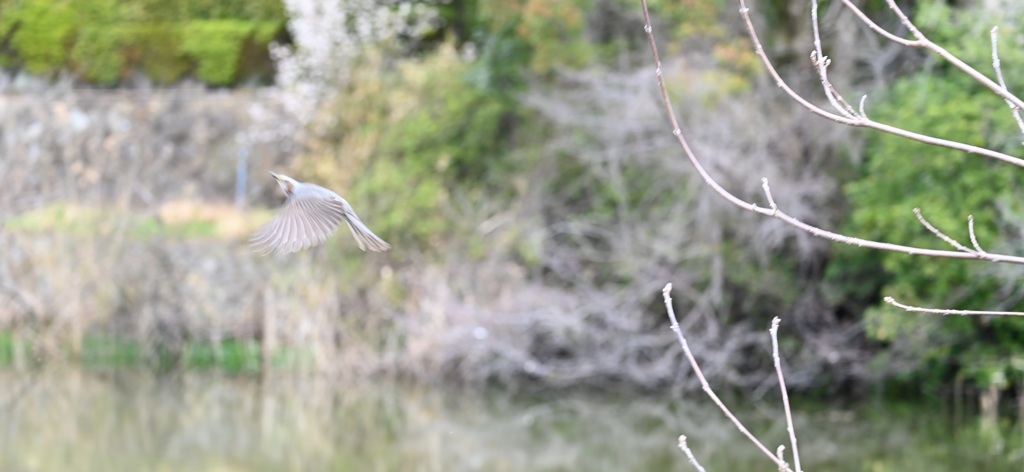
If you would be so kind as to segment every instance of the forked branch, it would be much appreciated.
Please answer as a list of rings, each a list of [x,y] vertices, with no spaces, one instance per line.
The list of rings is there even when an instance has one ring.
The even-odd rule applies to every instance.
[[[998,84],[961,60],[944,48],[933,42],[922,33],[899,7],[894,0],[886,0],[889,7],[897,16],[901,22],[911,33],[916,38],[912,40],[904,39],[886,31],[874,22],[850,0],[842,0],[844,5],[856,14],[860,21],[878,34],[891,41],[908,47],[921,48],[931,51],[944,59],[1009,103],[1017,109],[1024,108],[1024,101],[1008,91],[1005,85]],[[995,47],[993,43],[993,51],[995,55]]]
[[[995,73],[1000,87],[1004,92],[1009,93],[1009,91],[1002,73],[1001,64],[998,53],[998,27],[993,27],[990,32],[992,53],[993,67]],[[1011,110],[1011,113],[1022,133],[1024,133],[1024,121],[1020,114],[1020,108],[1011,99],[1005,98],[1004,99]]]
[[[750,10],[746,5],[746,0],[739,0],[741,14],[757,55],[766,69],[778,86],[793,100],[814,114],[845,125],[872,129],[915,141],[993,158],[1020,167],[1024,167],[1024,160],[1004,153],[981,147],[921,134],[874,121],[864,113],[864,103],[866,96],[862,98],[859,112],[853,109],[831,84],[827,77],[827,69],[831,61],[822,51],[817,18],[817,0],[812,0],[812,18],[815,49],[811,52],[811,58],[825,90],[826,97],[839,114],[828,111],[814,104],[794,91],[780,75],[767,55],[761,43],[750,15]],[[957,59],[958,63],[973,72],[972,76],[991,81],[978,72]],[[1004,90],[1000,89],[1007,100],[1021,100]],[[643,1],[646,10],[646,0]],[[993,82],[996,88],[1000,87]]]
[[[816,236],[849,245],[912,255],[959,259],[987,260],[993,262],[1019,264],[1024,265],[1024,257],[976,251],[971,252],[930,249],[882,242],[847,236],[808,224],[788,214],[772,202],[767,181],[763,179],[762,186],[770,203],[766,208],[739,198],[724,188],[707,171],[691,147],[680,126],[672,104],[664,78],[660,57],[654,35],[646,0],[641,0],[647,36],[656,68],[656,75],[664,105],[672,127],[672,132],[687,158],[706,184],[726,200],[738,207],[780,220],[789,225]],[[942,146],[991,157],[1024,167],[1024,161],[1015,157],[978,147],[921,135],[872,121],[861,113],[851,118],[826,111],[812,104],[788,87],[769,61],[757,37],[744,0],[740,0],[741,10],[756,48],[757,53],[776,82],[790,97],[814,113],[844,124],[867,127],[926,143]]]
[[[777,374],[784,408],[784,412],[791,444],[793,450],[794,464],[796,468],[796,472],[802,472],[796,434],[786,386],[779,353],[778,340],[778,328],[781,321],[777,316],[772,321],[770,329],[770,335],[772,342],[774,364]],[[778,459],[782,459],[783,448],[780,446],[777,455]]]
[[[780,446],[778,454],[774,454],[749,431],[743,424],[729,409],[715,393],[708,383],[683,334],[673,308],[671,294],[672,284],[668,283],[663,289],[663,298],[670,321],[670,326],[701,385],[703,390],[741,433],[745,436],[772,461],[776,464],[780,471],[793,472],[792,468],[786,463],[782,455],[783,448]],[[796,467],[796,472],[801,472],[796,436],[778,350],[777,331],[780,319],[776,317],[772,322],[770,333],[772,341],[775,365],[783,398],[784,409]],[[679,437],[679,446],[698,470],[703,470],[686,444],[684,435]]]

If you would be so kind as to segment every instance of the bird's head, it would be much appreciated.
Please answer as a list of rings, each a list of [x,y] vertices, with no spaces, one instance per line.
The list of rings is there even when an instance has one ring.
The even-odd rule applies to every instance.
[[[295,187],[297,186],[298,182],[291,178],[287,176],[270,172],[272,176],[279,184],[286,195],[291,195],[294,191]]]

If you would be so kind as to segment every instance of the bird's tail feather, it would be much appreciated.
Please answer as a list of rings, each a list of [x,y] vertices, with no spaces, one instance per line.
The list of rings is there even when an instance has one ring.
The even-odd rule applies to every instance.
[[[376,235],[355,215],[350,213],[346,219],[349,227],[360,248],[365,251],[367,248],[375,252],[381,252],[389,250],[392,247],[386,242]]]

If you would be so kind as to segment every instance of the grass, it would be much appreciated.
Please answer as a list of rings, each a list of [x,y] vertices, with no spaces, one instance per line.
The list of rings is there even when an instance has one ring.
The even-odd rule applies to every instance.
[[[262,357],[261,346],[257,341],[228,339],[215,344],[207,342],[194,341],[186,342],[180,349],[172,350],[165,347],[148,350],[138,342],[125,340],[110,336],[90,335],[83,338],[82,350],[77,360],[81,367],[94,370],[121,369],[150,366],[160,370],[183,369],[199,371],[216,370],[229,374],[256,374],[262,371]],[[272,370],[296,370],[308,364],[311,358],[308,354],[295,350],[279,349],[273,353],[268,361]],[[12,367],[15,362],[16,339],[11,331],[0,332],[0,367]],[[27,341],[25,348],[31,352],[33,341]]]
[[[128,236],[139,239],[167,238],[184,239],[232,239],[247,235],[271,219],[274,211],[270,209],[253,210],[248,212],[239,211],[228,205],[210,204],[176,201],[164,205],[155,213],[122,211],[96,206],[85,206],[61,203],[51,205],[13,216],[6,221],[5,230],[24,234],[41,234],[57,232],[77,236],[95,236],[108,235],[115,231],[124,231]]]
[[[234,373],[252,373],[259,372],[261,368],[261,354],[260,347],[256,342],[228,340],[217,344],[200,343],[187,345],[182,354],[182,364],[187,368],[202,370],[215,368]]]

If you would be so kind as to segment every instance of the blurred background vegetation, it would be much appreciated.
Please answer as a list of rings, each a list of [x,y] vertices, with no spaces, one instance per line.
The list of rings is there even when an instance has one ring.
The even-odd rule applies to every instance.
[[[272,0],[218,2],[214,1],[177,1],[173,2],[101,0],[77,1],[32,1],[6,0],[0,4],[0,37],[4,38],[0,66],[21,68],[34,74],[49,74],[68,70],[87,82],[104,86],[114,86],[133,74],[144,74],[155,83],[172,84],[191,74],[211,86],[232,86],[244,80],[268,81],[272,79],[272,66],[266,53],[269,42],[285,32],[285,12],[281,2]]]
[[[764,332],[773,316],[783,317],[783,355],[791,365],[790,388],[817,393],[890,391],[939,397],[957,389],[1013,395],[1024,377],[1024,324],[1015,318],[937,317],[902,313],[880,303],[887,294],[911,305],[1024,311],[1021,269],[972,262],[933,260],[834,245],[729,207],[705,188],[672,141],[658,98],[638,4],[625,0],[414,1],[375,5],[376,11],[426,19],[420,27],[367,36],[311,112],[297,118],[267,93],[280,86],[274,46],[302,52],[294,16],[302,1],[0,0],[0,177],[0,362],[20,367],[67,361],[99,366],[150,364],[165,368],[222,368],[230,371],[307,370],[354,377],[384,376],[544,389],[584,385],[616,389],[694,389],[660,306],[659,288],[673,281],[679,312],[713,383],[762,392],[770,364]],[[973,214],[983,246],[1015,254],[1024,242],[1024,202],[1016,169],[973,156],[822,123],[783,98],[761,69],[731,2],[720,0],[650,0],[671,94],[709,169],[732,191],[757,200],[762,176],[769,177],[780,206],[805,221],[863,238],[941,249],[944,244],[919,225],[910,210],[919,206],[932,223],[964,241],[967,215]],[[939,59],[884,43],[832,1],[823,13],[835,84],[850,96],[869,93],[868,112],[878,121],[1019,155],[1021,137],[1003,102]],[[254,258],[243,242],[282,199],[264,171],[273,169],[338,190],[395,250],[383,255],[361,254],[343,234],[320,249],[289,257]],[[989,27],[1000,25],[1002,59],[1011,90],[1024,90],[1024,12],[1010,3],[921,0],[905,6],[922,30],[983,72],[990,69]],[[754,11],[769,52],[798,90],[813,94],[818,86],[808,63],[809,12],[795,2],[764,1]],[[898,30],[883,1],[859,2],[881,25]],[[345,23],[357,34],[362,25],[356,13]],[[260,125],[278,134],[251,140]]]

